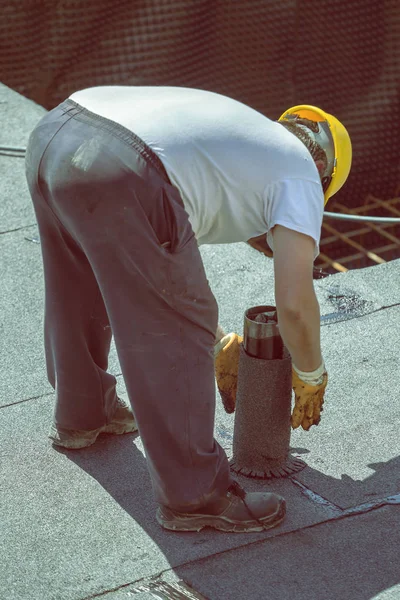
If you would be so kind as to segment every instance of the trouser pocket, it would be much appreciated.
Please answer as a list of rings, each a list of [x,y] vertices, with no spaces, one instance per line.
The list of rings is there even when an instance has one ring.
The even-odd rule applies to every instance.
[[[185,209],[178,188],[167,183],[163,189],[163,203],[166,225],[170,234],[168,239],[169,244],[162,244],[167,248],[169,252],[173,254],[181,252],[194,237],[194,233],[190,222],[188,214]]]
[[[194,237],[194,233],[191,226],[188,215],[184,207],[178,188],[165,182],[160,187],[160,183],[157,177],[157,183],[153,188],[153,182],[151,180],[147,182],[152,190],[151,194],[139,194],[140,202],[155,235],[160,245],[167,251],[172,254],[181,252],[185,247]]]

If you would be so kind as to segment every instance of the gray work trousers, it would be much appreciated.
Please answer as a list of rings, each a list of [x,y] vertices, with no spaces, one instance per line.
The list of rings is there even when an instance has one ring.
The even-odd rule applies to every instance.
[[[116,407],[116,378],[107,371],[111,338],[113,334],[125,384],[140,433],[157,502],[175,509],[195,508],[225,493],[232,481],[226,454],[214,439],[215,392],[213,349],[218,317],[218,308],[206,277],[200,253],[178,189],[171,184],[160,160],[139,137],[112,121],[98,116],[68,100],[44,116],[30,136],[26,158],[26,174],[39,228],[45,281],[45,348],[48,378],[56,393],[55,423],[63,428],[91,430],[108,423]]]

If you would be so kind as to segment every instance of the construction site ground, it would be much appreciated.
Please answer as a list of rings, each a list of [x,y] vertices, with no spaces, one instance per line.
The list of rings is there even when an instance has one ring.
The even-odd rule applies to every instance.
[[[23,158],[6,152],[0,155],[0,459],[0,599],[5,600],[86,600],[99,597],[107,600],[200,599],[217,600],[400,600],[400,385],[399,380],[400,324],[400,260],[330,276],[314,282],[321,307],[323,352],[330,378],[321,424],[309,432],[296,430],[291,437],[292,453],[307,462],[306,468],[289,479],[266,481],[238,478],[247,490],[274,490],[287,498],[287,518],[280,527],[258,534],[225,534],[206,529],[199,533],[176,534],[162,530],[156,522],[154,502],[139,435],[101,436],[95,446],[79,451],[55,450],[46,436],[52,419],[54,393],[46,378],[43,339],[44,292],[40,244],[33,209],[25,181]],[[220,322],[227,331],[243,332],[243,312],[251,306],[274,303],[272,260],[245,244],[201,247],[208,278],[220,306]],[[29,133],[46,110],[0,85],[0,145],[25,147]],[[217,395],[215,436],[231,456],[235,416],[226,414]],[[126,392],[114,345],[110,357],[110,371],[117,376],[121,396]]]

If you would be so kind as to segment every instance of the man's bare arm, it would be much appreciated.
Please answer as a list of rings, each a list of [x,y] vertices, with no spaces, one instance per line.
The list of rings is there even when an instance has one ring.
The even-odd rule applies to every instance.
[[[309,372],[317,369],[322,364],[322,358],[320,344],[320,313],[319,304],[315,294],[313,280],[313,264],[315,243],[312,238],[277,224],[272,230],[274,249],[275,297],[278,316],[279,327],[282,338],[291,355],[293,364],[300,370]]]

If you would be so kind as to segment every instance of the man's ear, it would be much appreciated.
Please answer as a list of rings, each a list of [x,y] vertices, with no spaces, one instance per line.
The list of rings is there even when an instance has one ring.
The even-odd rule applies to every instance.
[[[319,159],[315,161],[315,163],[317,167],[320,177],[322,177],[323,174],[325,169],[324,161],[320,159]]]

